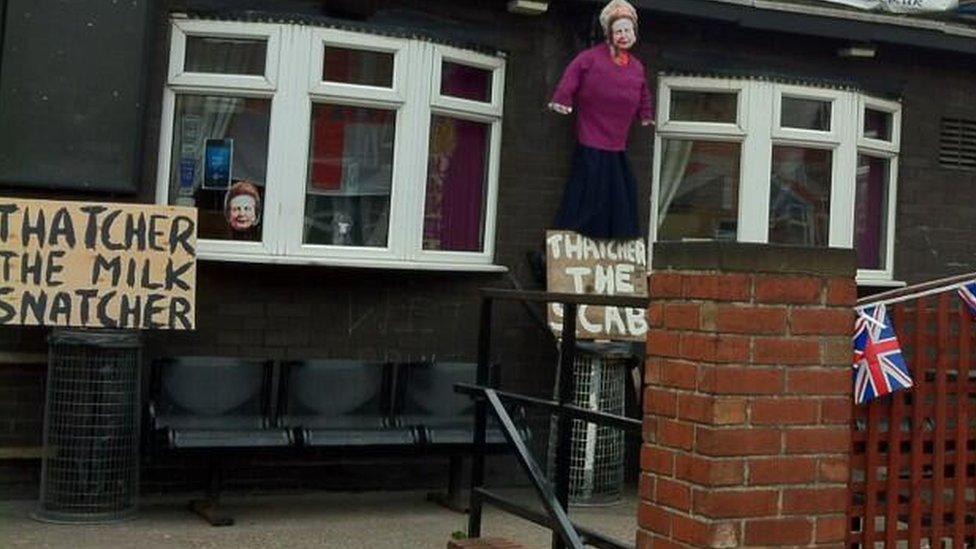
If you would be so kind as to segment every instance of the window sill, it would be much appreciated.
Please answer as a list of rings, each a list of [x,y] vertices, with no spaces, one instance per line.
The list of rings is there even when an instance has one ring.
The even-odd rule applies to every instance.
[[[908,284],[903,281],[878,279],[864,278],[857,278],[857,285],[860,287],[868,287],[891,288],[898,288],[906,286]]]
[[[299,265],[356,268],[458,272],[487,273],[501,273],[508,272],[509,268],[503,265],[468,263],[401,261],[374,259],[333,258],[319,257],[282,256],[262,254],[238,254],[222,252],[209,252],[200,250],[197,255],[198,260],[206,261],[248,263],[276,265]]]

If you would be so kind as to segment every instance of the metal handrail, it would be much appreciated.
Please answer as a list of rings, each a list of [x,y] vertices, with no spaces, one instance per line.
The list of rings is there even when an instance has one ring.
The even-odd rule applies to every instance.
[[[639,433],[643,425],[642,421],[637,419],[580,407],[575,405],[561,405],[555,401],[492,389],[499,399],[510,401],[529,406],[539,408],[552,413],[565,413],[573,419],[609,426],[619,429]],[[454,386],[455,392],[476,397],[483,395],[484,390],[492,388],[463,383],[458,383]]]
[[[536,463],[524,441],[518,433],[512,420],[495,392],[491,389],[484,389],[483,392],[502,426],[504,434],[509,443],[515,447],[517,457],[528,474],[537,493],[552,522],[550,526],[561,538],[564,543],[574,549],[583,549],[583,543],[564,509],[557,500],[555,494],[545,479],[545,475],[540,466]]]
[[[631,549],[633,545],[625,544],[594,532],[581,530],[570,521],[566,511],[569,501],[571,430],[572,420],[576,419],[626,430],[640,430],[641,422],[632,418],[585,409],[571,404],[574,381],[572,370],[576,352],[576,322],[579,306],[597,305],[646,308],[647,298],[626,296],[600,296],[527,291],[518,291],[490,288],[481,290],[481,303],[478,346],[478,367],[476,384],[455,384],[455,392],[467,394],[475,400],[474,453],[472,463],[468,536],[474,538],[481,536],[482,504],[487,503],[547,527],[553,531],[552,549],[582,548],[584,543],[602,548]],[[501,392],[489,385],[492,311],[494,299],[561,303],[564,309],[559,362],[557,402],[513,393]],[[484,476],[488,407],[501,423],[506,440],[514,447],[522,467],[527,473],[546,511],[546,517],[484,490]],[[501,400],[517,402],[523,405],[547,410],[556,416],[555,478],[553,484],[549,482],[532,456]]]

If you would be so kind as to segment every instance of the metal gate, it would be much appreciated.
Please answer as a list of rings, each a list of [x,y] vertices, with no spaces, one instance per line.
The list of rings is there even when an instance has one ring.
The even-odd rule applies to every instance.
[[[854,413],[849,512],[847,546],[867,548],[973,547],[976,530],[976,431],[976,381],[974,323],[969,312],[952,290],[889,305],[897,334],[915,383],[915,388],[855,408]]]

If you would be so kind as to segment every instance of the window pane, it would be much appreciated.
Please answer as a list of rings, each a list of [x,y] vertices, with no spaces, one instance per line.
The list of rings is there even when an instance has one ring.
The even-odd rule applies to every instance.
[[[266,40],[188,36],[186,43],[185,71],[190,72],[215,73],[247,75],[263,75],[265,71],[267,44]]]
[[[303,241],[308,244],[377,247],[387,246],[388,235],[396,112],[371,108],[315,104],[312,111],[309,163]]]
[[[390,53],[350,49],[331,46],[326,46],[324,56],[323,80],[326,81],[385,87],[392,87],[393,83],[394,54]]]
[[[860,155],[858,159],[857,177],[856,181],[855,214],[854,226],[855,234],[854,242],[858,261],[858,269],[886,269],[888,190],[890,161],[886,159]]]
[[[441,94],[466,99],[483,102],[490,102],[492,90],[492,71],[444,61],[442,67]]]
[[[865,109],[864,122],[864,137],[869,138],[887,141],[891,141],[892,121],[892,115],[889,113],[872,109]]]
[[[488,151],[491,128],[488,124],[435,115],[431,124],[424,220],[423,246],[424,250],[467,251],[482,251],[484,242],[485,208],[487,188]]]
[[[176,102],[169,197],[170,203],[198,207],[199,238],[261,241],[264,188],[266,180],[270,110],[270,100],[262,99],[193,95],[178,95]]]
[[[829,239],[829,222],[832,151],[784,146],[773,146],[769,227],[769,243],[810,246],[827,246]]]
[[[678,140],[669,139],[663,141],[659,199],[658,241],[692,239],[736,240],[737,235],[740,147],[738,143]]]
[[[734,93],[725,93],[690,91],[681,91],[677,90],[671,92],[670,119],[683,121],[735,123],[737,119],[737,105],[738,95]]]
[[[785,95],[782,99],[781,126],[785,128],[793,128],[826,131],[831,131],[831,103],[827,101],[787,97]]]

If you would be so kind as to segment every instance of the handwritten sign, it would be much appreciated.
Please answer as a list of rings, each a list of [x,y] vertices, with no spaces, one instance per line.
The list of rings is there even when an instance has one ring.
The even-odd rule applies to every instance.
[[[547,257],[547,289],[552,292],[583,294],[647,296],[646,275],[646,248],[642,239],[624,241],[616,240],[595,240],[571,231],[548,231],[546,239]],[[648,328],[644,309],[624,307],[586,306],[579,306],[577,325],[577,339],[644,340]],[[548,320],[551,328],[558,334],[562,328],[562,306],[558,304],[548,304]]]
[[[194,309],[196,230],[196,210],[192,208],[146,205],[33,200],[0,197],[0,324],[132,329],[164,329],[185,330],[194,328]]]

